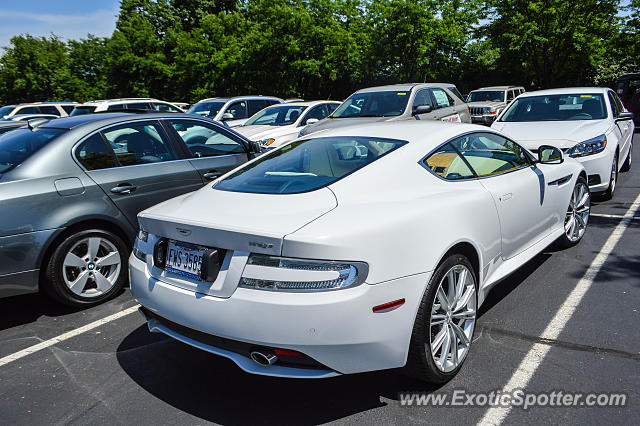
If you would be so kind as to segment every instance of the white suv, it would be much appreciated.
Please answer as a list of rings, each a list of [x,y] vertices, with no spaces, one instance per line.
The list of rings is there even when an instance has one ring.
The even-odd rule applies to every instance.
[[[14,105],[9,105],[0,107],[0,119],[12,119],[10,118],[16,115],[33,114],[43,115],[41,114],[48,114],[62,117],[66,117],[73,111],[74,107],[78,105],[76,102],[37,102],[33,103],[25,103]]]
[[[229,127],[233,127],[242,125],[257,112],[265,108],[275,104],[283,103],[283,99],[275,97],[263,96],[258,95],[256,96],[243,96],[224,98],[212,98],[204,99],[193,105],[187,112],[188,113],[205,116],[217,121],[224,121]]]
[[[98,100],[87,102],[83,104],[77,105],[70,115],[74,116],[106,111],[115,110],[131,109],[140,110],[146,110],[164,112],[168,112],[183,113],[184,111],[175,105],[170,103],[152,98],[121,98],[123,99]]]

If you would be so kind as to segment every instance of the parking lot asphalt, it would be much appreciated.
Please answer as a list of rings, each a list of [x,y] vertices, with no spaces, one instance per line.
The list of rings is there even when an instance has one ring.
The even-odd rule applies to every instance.
[[[149,333],[142,317],[134,312],[2,365],[0,360],[0,422],[4,424],[114,423],[119,424],[180,424],[184,423],[263,424],[371,423],[474,424],[485,417],[488,407],[402,406],[399,392],[449,393],[459,389],[475,394],[503,389],[534,345],[543,344],[548,353],[534,368],[525,392],[614,392],[628,395],[625,407],[552,407],[514,408],[505,415],[504,423],[631,424],[640,418],[640,236],[640,211],[634,213],[638,218],[625,220],[627,227],[557,338],[544,339],[543,332],[584,274],[640,193],[640,164],[635,164],[631,171],[621,174],[614,200],[593,203],[589,227],[580,245],[563,251],[548,248],[491,291],[479,314],[473,347],[463,368],[452,381],[441,387],[427,385],[387,371],[310,381],[269,378],[245,374],[231,362],[159,335]],[[115,299],[103,305],[83,310],[63,307],[37,294],[0,300],[0,359],[137,305],[127,289]],[[640,134],[635,135],[635,157],[640,159]]]

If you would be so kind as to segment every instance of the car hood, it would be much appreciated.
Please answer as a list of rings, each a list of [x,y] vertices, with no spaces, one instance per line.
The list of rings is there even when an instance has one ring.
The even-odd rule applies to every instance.
[[[484,106],[490,107],[501,106],[505,104],[505,102],[484,101],[477,101],[475,102],[469,102],[466,104],[470,107],[486,107]]]
[[[292,134],[297,134],[295,127],[291,125],[281,126],[257,125],[251,125],[234,128],[234,130],[251,140],[255,141],[270,138],[276,138]]]
[[[404,116],[400,116],[388,117],[362,117],[340,118],[326,118],[316,123],[304,127],[304,134],[305,136],[315,132],[347,126],[378,122],[398,120]]]
[[[178,240],[184,240],[199,245],[242,251],[277,255],[281,254],[283,238],[337,207],[337,200],[332,191],[326,188],[299,194],[259,194],[232,192],[213,189],[210,184],[200,190],[171,199],[145,210],[137,215],[143,229],[155,235]]]
[[[556,121],[534,122],[494,122],[491,127],[494,129],[502,132],[529,149],[536,149],[542,144],[552,145],[562,149],[571,147],[578,143],[607,133],[609,126],[607,120],[577,120],[575,121]]]

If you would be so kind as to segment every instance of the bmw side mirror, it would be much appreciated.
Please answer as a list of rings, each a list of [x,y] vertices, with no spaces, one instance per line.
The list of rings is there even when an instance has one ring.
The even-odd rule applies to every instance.
[[[634,114],[631,112],[621,112],[616,119],[616,121],[622,121],[631,120],[634,118]]]
[[[432,105],[421,105],[413,107],[412,115],[416,115],[429,113],[433,110],[431,106]]]
[[[542,164],[560,164],[564,162],[562,151],[555,147],[547,145],[541,145],[538,150],[538,162]]]
[[[259,141],[250,141],[250,149],[252,153],[261,153],[262,151],[262,147]]]
[[[232,120],[234,119],[234,116],[230,113],[224,113],[221,119],[223,120],[221,121]]]

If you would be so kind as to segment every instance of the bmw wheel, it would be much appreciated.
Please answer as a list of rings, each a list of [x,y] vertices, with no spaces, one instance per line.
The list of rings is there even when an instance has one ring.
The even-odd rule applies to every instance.
[[[477,281],[473,267],[467,258],[455,253],[444,260],[432,276],[421,302],[414,326],[406,369],[407,373],[416,378],[434,383],[444,383],[454,377],[463,365],[470,349],[474,333],[477,309]]]
[[[105,301],[114,296],[123,286],[127,278],[127,260],[128,250],[125,243],[115,234],[105,231],[95,229],[78,232],[66,238],[55,250],[48,263],[46,271],[47,283],[45,288],[50,295],[59,301],[72,306],[91,306]]]
[[[564,225],[564,233],[559,239],[560,244],[564,247],[570,247],[577,244],[581,239],[585,232],[589,218],[590,212],[590,204],[591,198],[588,184],[581,175],[577,180],[573,190],[565,216]]]

